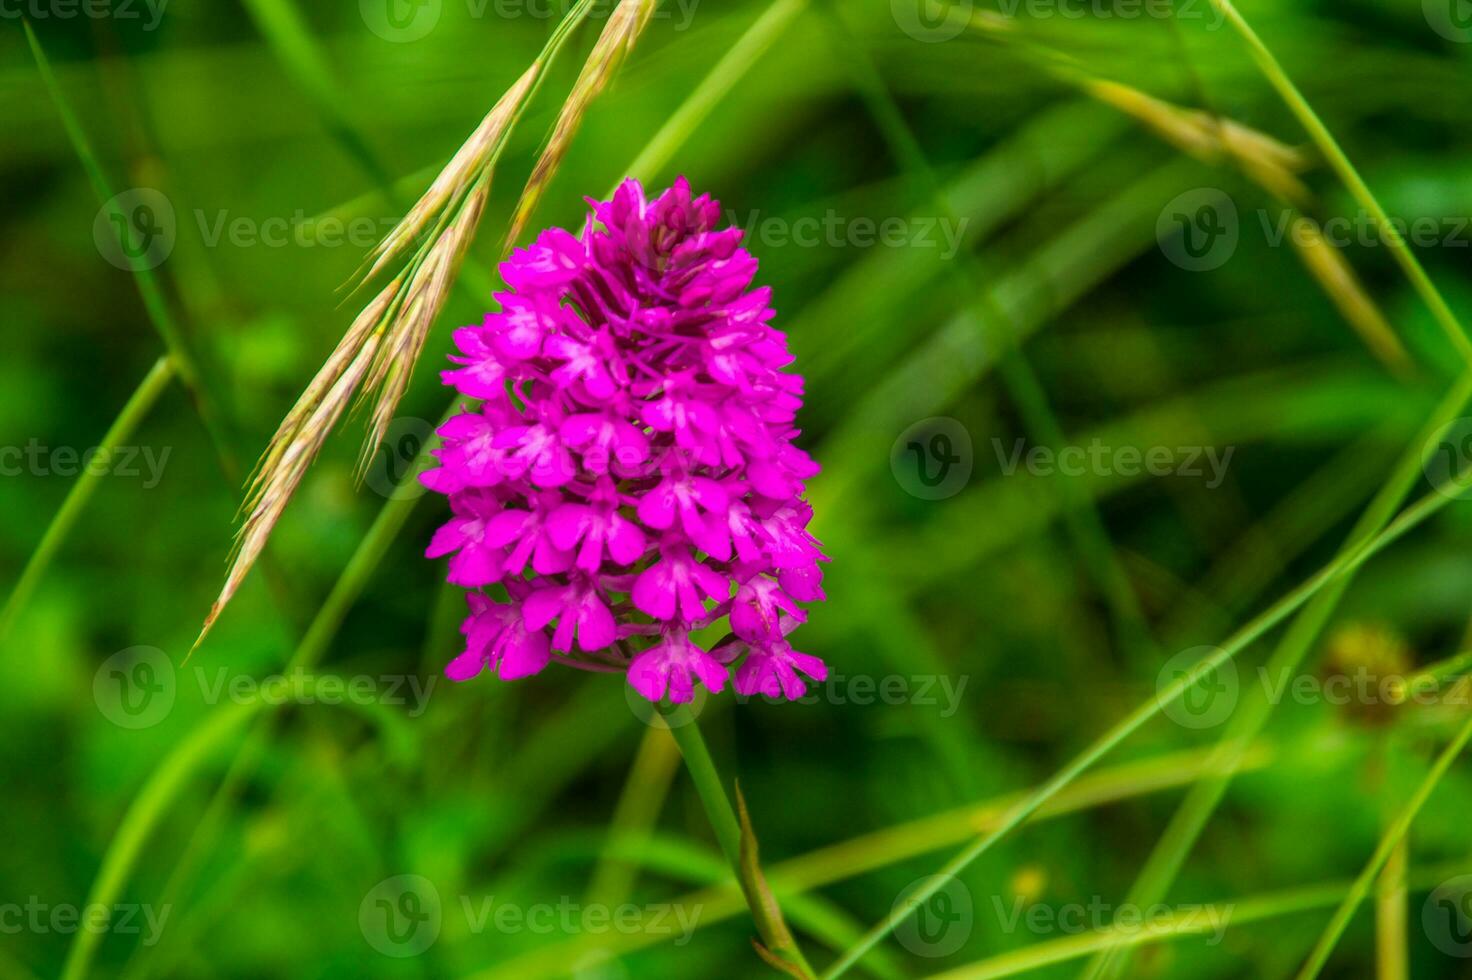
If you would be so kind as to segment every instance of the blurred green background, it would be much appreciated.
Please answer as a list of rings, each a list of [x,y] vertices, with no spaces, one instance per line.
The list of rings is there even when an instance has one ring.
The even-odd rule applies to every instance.
[[[269,553],[199,653],[183,660],[220,583],[248,466],[357,310],[340,286],[540,48],[566,4],[525,0],[168,2],[0,2],[4,349],[0,371],[0,589],[10,595],[76,480],[77,455],[99,444],[161,355],[160,312],[199,361],[205,408],[175,380],[155,376],[116,470],[100,477],[51,559],[0,619],[0,978],[84,974],[123,977],[751,977],[766,970],[671,738],[609,678],[554,669],[526,682],[444,682],[464,601],[422,552],[446,507],[393,489],[447,399],[437,380],[452,326],[480,319],[472,290],[453,296],[365,487],[352,478],[362,422],[344,422],[275,533]],[[1333,559],[1452,385],[1461,361],[1364,211],[1206,0],[1153,3],[978,0],[939,20],[911,0],[886,3],[666,1],[612,88],[594,104],[534,223],[569,225],[628,172],[660,188],[682,172],[744,225],[809,386],[803,439],[825,469],[812,488],[830,595],[797,638],[834,672],[804,705],[710,698],[699,721],[723,775],[740,778],[773,883],[808,956],[821,968],[992,819],[1008,795],[1041,782],[1193,660]],[[1173,909],[1211,901],[1242,913],[1225,934],[1147,944],[1122,969],[1127,977],[1291,977],[1353,877],[1468,712],[1450,683],[1433,705],[1308,695],[1279,704],[1165,895]],[[1030,825],[1008,837],[857,969],[875,977],[928,976],[1045,943],[1058,950],[1110,922],[1212,748],[1254,697],[1279,631],[1244,649],[1234,673],[1165,710]],[[1392,215],[1432,230],[1415,251],[1457,315],[1471,317],[1472,12],[1459,0],[1244,0],[1242,8]],[[1303,641],[1305,681],[1404,674],[1464,650],[1472,586],[1472,515],[1452,503],[1366,565]],[[1352,919],[1325,976],[1460,977],[1472,949],[1471,772],[1459,762],[1441,780],[1408,835],[1409,890]],[[513,138],[468,268],[488,277],[526,172],[607,11],[581,29]],[[22,31],[28,14],[112,194],[156,235],[147,283],[128,268]],[[1455,426],[1403,493],[1431,493],[1466,446]],[[1101,447],[1067,475],[1046,462],[1066,447]],[[1294,215],[1325,229],[1293,245]],[[1077,977],[1084,958],[1031,972]],[[362,592],[333,591],[351,561]],[[1131,472],[1153,448],[1160,473]],[[685,935],[669,903],[697,917]]]

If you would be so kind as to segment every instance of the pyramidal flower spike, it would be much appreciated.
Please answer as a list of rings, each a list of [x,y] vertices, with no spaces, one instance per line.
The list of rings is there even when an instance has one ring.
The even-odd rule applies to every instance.
[[[466,397],[465,410],[442,426],[437,466],[421,477],[428,488],[447,495],[453,516],[431,541],[428,557],[448,557],[448,581],[469,588],[464,651],[447,666],[447,676],[464,681],[488,670],[507,680],[539,673],[551,663],[625,673],[629,684],[650,701],[689,702],[697,684],[721,692],[730,681],[740,694],[796,699],[827,672],[821,659],[794,650],[788,636],[807,616],[800,604],[821,600],[821,545],[807,530],[812,513],[802,493],[819,468],[794,442],[803,389],[764,287],[752,287],[758,262],[740,246],[741,230],[719,227],[720,205],[681,179],[651,201],[635,179],[624,182],[609,201],[593,202],[580,234],[550,228],[502,264],[501,309],[454,334],[458,352],[442,378]],[[709,651],[696,644],[691,634],[729,618],[731,636]]]

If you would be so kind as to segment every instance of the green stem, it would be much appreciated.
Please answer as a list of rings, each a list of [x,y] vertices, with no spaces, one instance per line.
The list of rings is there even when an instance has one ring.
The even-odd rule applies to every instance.
[[[679,748],[723,854],[739,878],[740,832],[738,820],[715,765],[697,725],[694,714],[684,705],[661,705],[660,709]]]
[[[258,699],[214,712],[204,724],[190,732],[154,772],[128,808],[103,857],[99,871],[88,894],[87,906],[112,907],[121,892],[148,838],[173,801],[205,761],[242,724],[264,709],[276,707],[281,701]],[[79,930],[69,949],[61,974],[62,980],[82,980],[103,934],[93,930]],[[345,699],[342,706],[361,711],[381,727],[402,724],[382,704]],[[319,678],[308,678],[303,697],[312,699]]]
[[[86,466],[71,487],[64,501],[29,558],[16,585],[0,611],[0,645],[4,641],[55,555],[67,537],[110,468],[107,464],[113,452],[130,437],[161,396],[174,376],[173,362],[166,356],[158,359],[129,399],[99,444],[98,464]]]
[[[1393,852],[1378,881],[1376,899],[1376,980],[1410,980],[1407,902],[1406,869],[1409,858],[1407,841],[1402,840]]]
[[[1128,894],[1128,907],[1146,907],[1162,900],[1225,794],[1242,761],[1237,747],[1257,737],[1269,721],[1277,705],[1263,693],[1246,703],[1227,727],[1214,758],[1214,776],[1192,787],[1156,844]],[[1467,371],[1449,391],[1407,447],[1388,481],[1367,507],[1348,536],[1349,543],[1361,542],[1383,529],[1420,474],[1422,448],[1449,421],[1463,411],[1472,393],[1472,371]],[[1288,677],[1298,671],[1351,583],[1348,574],[1324,591],[1294,620],[1265,667],[1271,677]],[[1127,948],[1097,959],[1085,973],[1086,978],[1122,976],[1131,954]]]
[[[1472,718],[1469,718],[1452,741],[1440,755],[1430,771],[1387,829],[1371,858],[1342,901],[1298,975],[1298,980],[1314,980],[1319,974],[1356,911],[1368,894],[1381,870],[1405,836],[1423,806],[1447,771],[1472,738]]]
[[[1242,36],[1259,68],[1306,130],[1358,203],[1374,217],[1395,259],[1430,310],[1440,327],[1464,359],[1472,364],[1472,341],[1449,306],[1340,145],[1292,81],[1271,51],[1237,10],[1231,0],[1210,0]]]
[[[218,407],[205,386],[201,370],[186,342],[183,332],[170,311],[157,278],[143,257],[124,248],[150,320],[162,338],[180,378],[192,396],[197,411],[214,445],[227,479],[235,483],[240,477],[239,466],[218,412]],[[99,202],[109,209],[109,217],[114,227],[126,227],[131,216],[123,214],[115,202],[115,196],[88,138],[63,94],[45,53],[28,20],[23,22],[30,47],[43,81],[51,96],[73,148],[80,160]]]
[[[1383,533],[1348,550],[1232,635],[1221,648],[1125,717],[1038,788],[1016,804],[997,827],[960,852],[912,896],[912,901],[901,904],[824,974],[824,980],[840,976],[955,877],[1122,742],[1193,687],[1308,602],[1327,585],[1360,566],[1457,498],[1435,491],[1403,512]]]
[[[680,750],[721,849],[744,896],[758,933],[769,955],[786,959],[800,969],[802,976],[810,977],[814,974],[782,919],[781,911],[756,866],[755,849],[743,856],[743,836],[740,822],[725,791],[723,783],[696,723],[695,716],[686,705],[661,704],[660,709]],[[751,867],[744,865],[744,856],[748,857]]]

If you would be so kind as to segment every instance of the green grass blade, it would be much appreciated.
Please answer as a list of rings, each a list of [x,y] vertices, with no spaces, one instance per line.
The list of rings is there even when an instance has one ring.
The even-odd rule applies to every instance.
[[[129,249],[124,249],[149,318],[160,335],[180,377],[193,396],[196,409],[213,443],[227,478],[234,484],[242,475],[215,400],[207,390],[198,362],[188,347],[183,333],[170,310],[157,277],[141,255],[133,255]],[[28,20],[24,22],[26,36],[43,82],[58,112],[69,140],[83,167],[99,203],[107,207],[115,227],[126,227],[128,218],[115,203],[115,195],[87,136],[58,83],[49,60]]]
[[[1259,690],[1257,696],[1243,704],[1225,731],[1220,744],[1224,747],[1213,767],[1217,775],[1194,786],[1160,838],[1131,889],[1127,901],[1139,908],[1162,900],[1226,792],[1236,772],[1237,752],[1230,747],[1256,737],[1265,727],[1278,705]],[[1349,535],[1349,542],[1365,541],[1384,528],[1421,473],[1423,447],[1449,422],[1459,416],[1472,396],[1472,370],[1456,383],[1409,444],[1391,476],[1366,509]],[[1345,575],[1325,589],[1294,621],[1271,656],[1266,669],[1272,677],[1291,676],[1299,670],[1352,580],[1352,575]],[[1113,964],[1095,962],[1088,976],[1120,976],[1127,962],[1127,951]]]
[[[1438,784],[1472,738],[1472,718],[1468,718],[1452,741],[1443,751],[1411,797],[1392,821],[1365,867],[1341,902],[1298,975],[1298,980],[1312,980],[1318,976],[1350,921],[1393,852],[1404,838],[1421,809]]]
[[[17,582],[0,611],[0,645],[4,641],[47,569],[96,491],[107,467],[87,467],[81,472],[29,558]],[[106,459],[133,434],[174,378],[173,362],[166,355],[157,361],[131,396],[99,444],[99,458]]]
[[[104,853],[96,879],[88,893],[87,905],[114,906],[150,834],[211,753],[220,747],[236,729],[265,708],[276,707],[285,702],[259,698],[213,712],[204,724],[190,732],[158,767],[130,805]],[[91,961],[103,934],[93,929],[80,929],[69,948],[61,975],[64,980],[80,980],[87,975]],[[406,731],[384,704],[335,698],[333,702],[364,713],[373,723],[389,731],[391,741],[402,742]],[[304,692],[314,693],[318,678],[304,678]],[[341,690],[341,680],[335,690]]]
[[[1108,928],[1047,941],[934,976],[929,980],[998,980],[1076,959],[1095,952],[1124,946],[1131,948],[1215,932],[1229,921],[1232,927],[1308,913],[1331,907],[1352,890],[1350,883],[1326,883],[1202,906],[1187,914],[1127,932]],[[1416,874],[1411,884],[1419,891],[1429,891],[1449,876],[1466,872],[1466,864],[1427,869]]]
[[[1464,360],[1472,362],[1472,340],[1381,205],[1330,131],[1301,93],[1271,51],[1230,0],[1211,0],[1212,4],[1242,36],[1261,71],[1305,129],[1359,204],[1373,216],[1395,259],[1442,329]]]
[[[807,7],[809,0],[777,0],[742,35],[668,119],[627,167],[624,175],[650,181],[673,157],[699,126],[777,39]]]
[[[1185,692],[1306,604],[1327,585],[1359,567],[1457,498],[1436,490],[1404,511],[1385,531],[1370,540],[1343,552],[1324,568],[1251,621],[1188,672],[1134,710],[1010,810],[1001,824],[956,855],[904,904],[871,929],[861,941],[823,974],[824,980],[842,975],[872,946],[881,941],[920,906],[977,859],[1022,824],[1042,806],[1168,706],[1180,699]]]

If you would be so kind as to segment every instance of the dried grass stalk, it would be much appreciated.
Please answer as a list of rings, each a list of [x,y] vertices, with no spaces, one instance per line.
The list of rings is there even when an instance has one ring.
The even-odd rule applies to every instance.
[[[1318,224],[1310,218],[1300,215],[1294,217],[1288,237],[1307,268],[1345,319],[1360,336],[1372,353],[1396,374],[1405,377],[1412,371],[1410,357],[1388,322],[1367,292],[1341,251],[1325,239]]]
[[[398,315],[388,326],[363,387],[365,400],[369,391],[377,390],[378,396],[369,425],[369,434],[359,461],[360,478],[385,435],[423,349],[433,323],[447,300],[456,275],[482,216],[489,190],[489,174],[468,191],[464,204],[445,232],[436,239],[404,289]]]
[[[327,438],[357,392],[360,405],[375,393],[368,434],[359,462],[360,479],[387,431],[435,320],[445,304],[457,272],[483,214],[495,157],[544,63],[539,59],[503,96],[404,219],[375,249],[368,279],[424,237],[407,269],[396,277],[367,304],[279,426],[253,472],[242,509],[245,516],[235,544],[223,588],[204,623],[195,645],[197,649],[260,555],[274,527]]]
[[[418,239],[434,218],[445,211],[486,169],[496,150],[502,143],[541,70],[541,59],[530,66],[518,80],[500,99],[408,213],[369,254],[371,265],[361,278],[369,281]]]
[[[369,334],[335,379],[323,389],[318,386],[328,373],[324,367],[277,433],[256,472],[244,508],[247,512],[232,552],[230,568],[220,594],[212,606],[191,652],[201,643],[244,580],[327,437],[346,408],[377,350],[378,334]],[[344,352],[347,338],[329,361],[330,366]]]
[[[199,646],[242,583],[309,468],[356,393],[359,405],[372,401],[368,438],[359,461],[360,478],[384,437],[437,316],[443,308],[484,211],[495,166],[510,133],[565,40],[592,8],[594,0],[580,0],[560,23],[540,55],[498,101],[407,214],[370,253],[362,279],[365,283],[408,255],[407,265],[361,312],[276,431],[252,474],[242,511],[244,516],[221,593],[212,608],[193,647]],[[589,103],[604,87],[650,20],[657,0],[624,0],[614,12],[566,101],[517,211],[516,235],[560,163]]]
[[[518,242],[542,194],[557,170],[581,124],[582,120],[593,100],[603,91],[650,21],[658,0],[622,0],[609,18],[561,110],[547,142],[522,194],[507,237],[508,247]]]
[[[1237,162],[1250,178],[1280,199],[1301,204],[1310,198],[1309,191],[1296,175],[1309,167],[1309,160],[1303,152],[1241,123],[1198,110],[1186,109],[1148,95],[1131,86],[1091,77],[1078,83],[1092,97],[1130,116],[1185,153],[1208,163]]]

